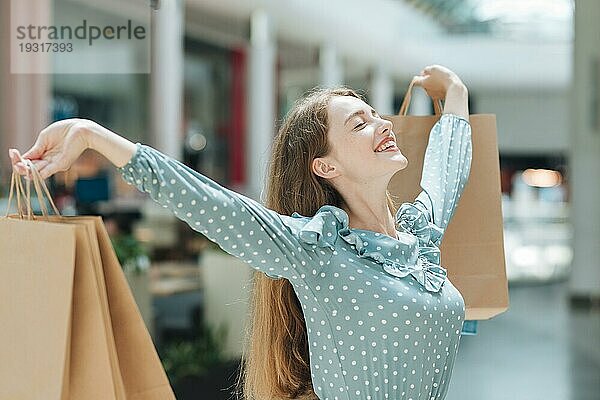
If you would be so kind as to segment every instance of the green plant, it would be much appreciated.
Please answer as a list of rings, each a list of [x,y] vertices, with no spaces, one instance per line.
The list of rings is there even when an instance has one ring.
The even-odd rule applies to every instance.
[[[124,271],[127,272],[141,273],[147,270],[150,264],[148,253],[144,246],[131,234],[119,234],[111,237],[112,244],[118,259]]]
[[[212,368],[226,361],[223,353],[227,332],[227,326],[223,324],[216,328],[212,328],[205,324],[201,324],[199,336],[192,340],[181,340],[168,344],[165,348],[162,360],[163,366],[171,382],[176,383],[185,377],[190,376],[201,376],[207,372]]]

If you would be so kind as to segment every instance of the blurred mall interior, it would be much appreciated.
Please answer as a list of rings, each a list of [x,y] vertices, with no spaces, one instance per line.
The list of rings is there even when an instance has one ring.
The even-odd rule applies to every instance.
[[[1,1],[0,70],[0,210],[6,210],[11,171],[7,149],[14,147],[24,152],[32,146],[40,130],[53,121],[72,117],[89,118],[134,141],[150,145],[232,189],[259,200],[269,148],[278,123],[294,101],[311,87],[345,84],[360,91],[380,114],[397,114],[410,80],[426,65],[441,64],[456,72],[469,89],[470,113],[495,113],[497,121],[506,268],[509,281],[510,309],[501,315],[478,323],[476,334],[462,337],[447,400],[600,400],[600,45],[600,2],[593,0],[260,0],[173,0],[151,1],[117,0],[27,0],[40,23],[76,21],[92,9],[96,17],[114,23],[147,15],[150,2],[159,10],[151,11],[151,73],[88,73],[90,63],[99,69],[116,62],[135,63],[137,49],[99,48],[79,64],[65,66],[48,54],[50,73],[12,74],[10,68],[10,0]],[[208,240],[120,178],[115,168],[97,153],[88,150],[69,171],[56,174],[47,182],[63,215],[102,215],[139,305],[179,398],[229,398],[226,388],[233,384],[240,355],[252,271],[244,264],[217,250]],[[422,116],[433,112],[429,98],[418,88],[409,113]]]

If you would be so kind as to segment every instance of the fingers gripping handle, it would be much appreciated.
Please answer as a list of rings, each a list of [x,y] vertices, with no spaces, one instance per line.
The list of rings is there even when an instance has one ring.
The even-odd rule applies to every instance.
[[[47,210],[46,205],[42,198],[43,198],[42,188],[53,209],[55,215],[60,216],[61,215],[53,201],[53,200],[43,178],[31,160],[26,159],[26,163],[30,168],[33,173],[32,178],[40,204],[42,211],[46,217],[49,215]],[[27,200],[30,205],[30,197],[28,192]]]
[[[45,216],[48,220],[48,210],[45,201],[43,201],[43,193],[44,191],[52,207],[55,215],[60,216],[61,215],[56,206],[44,181],[39,172],[31,160],[21,158],[21,161],[29,167],[31,172],[31,179],[27,181],[27,190],[25,195],[22,184],[21,176],[13,170],[11,180],[11,184],[6,213],[5,217],[8,217],[13,195],[13,187],[16,194],[16,198],[18,213],[20,218],[23,219],[21,200],[21,196],[26,196],[25,199],[27,206],[27,210],[28,219],[35,219],[35,215],[32,214],[31,205],[30,182],[33,181],[43,216]]]
[[[417,77],[414,77],[411,81],[409,85],[405,96],[400,108],[399,115],[403,116],[407,115],[408,109],[411,100],[413,88],[415,84]],[[436,115],[441,115],[443,110],[442,103],[441,99],[432,99],[434,107],[434,111]]]

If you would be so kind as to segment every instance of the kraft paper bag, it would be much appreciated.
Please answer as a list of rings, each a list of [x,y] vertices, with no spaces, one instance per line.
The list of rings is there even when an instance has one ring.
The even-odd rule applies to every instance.
[[[69,341],[75,259],[75,227],[66,225],[6,218],[0,218],[0,292],[2,296],[0,303],[0,318],[2,322],[0,333],[0,399],[68,399],[69,353]]]
[[[152,400],[175,399],[167,377],[145,324],[136,304],[116,255],[101,217],[97,216],[89,217],[71,217],[67,218],[77,223],[85,223],[94,233],[99,264],[103,269],[97,269],[99,274],[98,281],[102,281],[105,285],[108,305],[106,318],[110,320],[112,328],[111,333],[118,360],[118,364],[115,368],[119,370],[126,394],[126,400]]]
[[[3,360],[16,360],[17,368],[11,363],[4,363],[0,368],[0,398],[21,399],[67,400],[92,399],[105,400],[175,399],[171,387],[126,281],[100,217],[66,217],[60,216],[39,173],[33,180],[44,216],[40,217],[31,214],[29,188],[27,194],[28,215],[23,215],[20,197],[24,197],[21,180],[13,174],[9,204],[12,197],[14,181],[17,192],[18,213],[0,219],[1,246],[0,257],[11,254],[2,265],[1,276],[3,294],[10,300],[12,307],[1,307],[0,317],[10,329],[0,331],[0,355]],[[42,185],[57,215],[49,216],[40,195]],[[26,253],[27,257],[19,257],[19,253]],[[11,281],[20,282],[11,286]]]
[[[472,163],[468,182],[465,187],[454,214],[445,232],[440,249],[441,253],[441,265],[447,269],[449,278],[461,293],[465,301],[466,309],[465,319],[472,320],[488,319],[507,310],[509,304],[504,249],[499,160],[497,141],[496,119],[494,114],[471,114],[469,118],[472,130]],[[407,115],[414,82],[411,81],[398,115],[384,117],[393,123],[398,146],[409,161],[409,165],[393,177],[388,189],[398,203],[412,202],[421,191],[420,184],[425,153],[431,130],[441,116],[442,106],[440,99],[433,102],[436,115],[428,116],[417,116]]]

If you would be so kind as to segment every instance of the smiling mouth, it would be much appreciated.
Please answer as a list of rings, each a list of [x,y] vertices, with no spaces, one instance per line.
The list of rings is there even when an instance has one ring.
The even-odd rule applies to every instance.
[[[387,152],[394,152],[399,151],[395,141],[393,140],[389,140],[384,143],[378,147],[375,151],[376,153]]]

